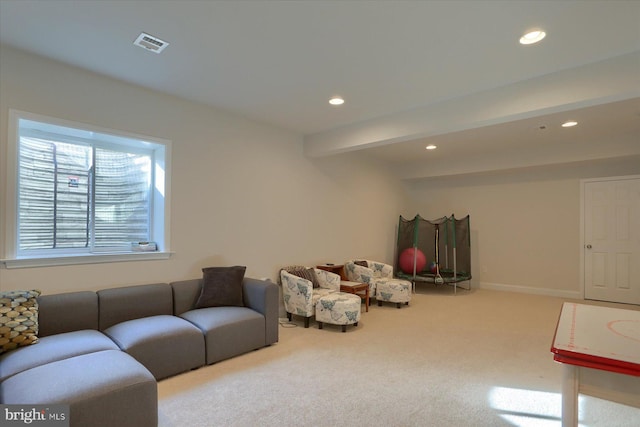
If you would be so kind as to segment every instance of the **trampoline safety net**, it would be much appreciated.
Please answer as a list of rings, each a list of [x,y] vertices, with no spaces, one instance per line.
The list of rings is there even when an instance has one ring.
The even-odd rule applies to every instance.
[[[458,220],[453,214],[448,217],[444,217],[433,220],[427,220],[417,215],[412,219],[399,218],[397,249],[394,269],[397,277],[416,282],[420,281],[441,284],[454,284],[465,281],[471,281],[470,215]]]

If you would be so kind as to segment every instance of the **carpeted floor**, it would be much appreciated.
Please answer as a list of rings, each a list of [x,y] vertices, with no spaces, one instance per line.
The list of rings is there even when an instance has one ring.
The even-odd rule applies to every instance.
[[[363,312],[360,324],[342,333],[339,327],[328,325],[320,331],[313,320],[309,329],[303,328],[301,319],[280,325],[280,342],[272,346],[159,382],[160,427],[211,426],[560,426],[561,400],[561,366],[553,361],[550,346],[563,299],[550,297],[485,290],[459,291],[455,297],[451,288],[445,286],[421,285],[408,306],[397,309],[394,305],[372,306],[367,314]],[[585,426],[630,427],[640,425],[640,410],[588,397],[580,397],[580,425]],[[639,310],[638,306],[620,306]]]

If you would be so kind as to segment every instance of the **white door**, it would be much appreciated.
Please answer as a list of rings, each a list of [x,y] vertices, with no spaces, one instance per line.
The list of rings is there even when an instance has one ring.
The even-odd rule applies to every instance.
[[[623,178],[584,182],[584,281],[585,299],[589,299],[634,304],[640,304],[640,177]]]

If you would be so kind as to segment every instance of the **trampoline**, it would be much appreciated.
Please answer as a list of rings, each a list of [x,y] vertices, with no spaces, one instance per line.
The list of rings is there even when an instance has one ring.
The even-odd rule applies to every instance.
[[[448,217],[444,217],[433,220],[427,220],[417,215],[411,221],[400,216],[399,220],[397,248],[394,269],[397,277],[412,281],[415,290],[416,282],[433,283],[437,285],[446,284],[454,287],[454,295],[460,282],[468,282],[468,287],[462,289],[470,290],[471,284],[470,215],[458,220],[453,214]]]

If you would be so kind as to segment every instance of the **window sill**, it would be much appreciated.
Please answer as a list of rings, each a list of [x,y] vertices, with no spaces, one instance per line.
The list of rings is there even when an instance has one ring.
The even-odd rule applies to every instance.
[[[59,266],[68,265],[105,263],[135,261],[160,260],[169,259],[173,252],[142,252],[138,253],[97,254],[95,254],[34,258],[8,259],[0,260],[0,263],[7,269]]]

